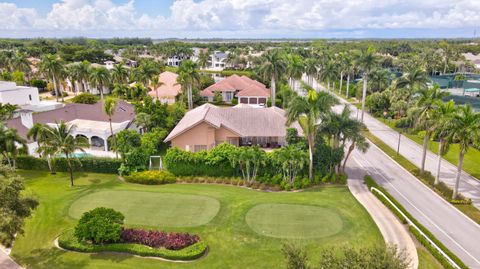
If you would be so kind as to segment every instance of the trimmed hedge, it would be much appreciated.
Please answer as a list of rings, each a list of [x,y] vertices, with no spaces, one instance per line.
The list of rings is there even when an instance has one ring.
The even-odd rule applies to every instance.
[[[158,185],[162,184],[175,183],[176,181],[176,177],[171,173],[167,171],[163,170],[159,171],[149,171],[135,172],[129,175],[124,177],[127,182],[140,184],[151,185]]]
[[[99,245],[95,245],[78,241],[74,235],[72,230],[68,230],[61,235],[58,239],[58,243],[60,247],[68,250],[91,253],[94,252],[118,252],[147,257],[158,257],[173,260],[182,260],[186,261],[190,260],[194,260],[204,255],[207,249],[207,245],[202,241],[196,243],[180,250],[170,250],[163,248],[152,248],[148,246],[137,244],[129,244],[119,243]]]
[[[121,160],[105,157],[81,157],[72,160],[74,164],[74,170],[82,172],[109,173],[118,173],[118,170],[121,164]],[[49,170],[48,165],[46,159],[33,157],[28,155],[22,155],[17,157],[16,164],[17,168],[21,169],[30,170],[42,170],[47,171]],[[53,165],[54,171],[64,172],[68,172],[68,165],[65,158],[58,157],[53,159]]]
[[[369,189],[369,191],[372,186],[383,192],[392,202],[404,214],[425,234],[445,253],[456,263],[463,269],[468,269],[468,267],[454,254],[446,247],[426,228],[421,224],[400,204],[382,187],[375,182],[369,175],[364,176],[364,180]],[[412,233],[419,242],[447,269],[452,269],[454,268],[424,237],[417,231],[411,225],[409,228]],[[371,192],[385,205],[405,224],[407,223],[407,220],[382,196],[376,192]]]

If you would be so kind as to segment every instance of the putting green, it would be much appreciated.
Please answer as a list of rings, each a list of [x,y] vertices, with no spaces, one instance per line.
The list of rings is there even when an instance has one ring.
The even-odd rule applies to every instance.
[[[121,212],[125,215],[125,222],[128,224],[152,226],[165,227],[190,227],[203,225],[211,221],[219,211],[220,203],[215,199],[206,196],[166,193],[159,193],[135,191],[99,191],[82,197],[75,201],[69,209],[69,215],[74,218],[79,219],[83,213],[97,207],[103,207],[112,208]]]
[[[338,233],[342,230],[343,224],[342,220],[339,214],[327,208],[313,206],[290,204],[272,204],[261,204],[254,207],[249,210],[246,215],[246,221],[252,230],[261,235],[278,238],[299,239],[327,237]]]

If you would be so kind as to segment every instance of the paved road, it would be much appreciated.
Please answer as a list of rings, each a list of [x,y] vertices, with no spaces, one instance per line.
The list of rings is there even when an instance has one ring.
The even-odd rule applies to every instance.
[[[356,162],[351,162],[347,170],[349,177],[348,182],[348,186],[351,192],[354,196],[366,209],[374,220],[382,235],[386,243],[390,245],[395,245],[400,251],[404,251],[410,261],[410,267],[408,268],[414,269],[418,268],[418,256],[416,247],[406,228],[395,216],[391,211],[387,208],[371,193],[363,182],[363,178],[366,173]]]
[[[423,225],[428,229],[445,245],[471,268],[480,269],[480,226],[464,215],[454,207],[448,203],[427,187],[372,143],[370,149],[364,154],[355,151],[349,161],[348,166],[350,167],[352,162],[356,162],[362,169],[366,171],[397,200]],[[365,122],[370,129],[375,129],[371,124],[370,116],[366,115]],[[317,84],[313,86],[317,89]]]
[[[0,268],[3,269],[23,269],[23,267],[22,267],[15,262],[1,249],[0,250]]]

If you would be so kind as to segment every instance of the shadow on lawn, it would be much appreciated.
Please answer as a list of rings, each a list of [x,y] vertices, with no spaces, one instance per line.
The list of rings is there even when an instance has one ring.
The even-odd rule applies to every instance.
[[[130,254],[114,253],[109,252],[105,252],[103,253],[98,253],[90,254],[90,258],[93,260],[107,260],[111,262],[118,263],[128,259],[130,259],[134,257]]]
[[[71,259],[65,260],[64,255],[69,254],[66,252],[53,247],[49,249],[36,249],[32,251],[28,257],[22,259],[21,263],[25,265],[26,264],[28,268],[51,269],[59,269],[66,268],[64,269],[81,268],[87,268],[88,264],[88,260]]]

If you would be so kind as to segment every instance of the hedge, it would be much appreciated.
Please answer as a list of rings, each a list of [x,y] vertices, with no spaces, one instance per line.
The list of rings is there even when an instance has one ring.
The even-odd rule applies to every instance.
[[[382,187],[375,182],[369,175],[364,176],[364,180],[370,191],[372,186],[383,192],[394,205],[406,216],[426,235],[447,255],[458,265],[463,269],[468,269],[468,267],[454,254],[446,247],[426,228],[421,224],[400,204]],[[419,242],[447,269],[454,268],[422,235],[411,226],[409,228],[412,233]],[[381,195],[376,192],[371,192],[385,205],[405,224],[407,223],[407,220]]]
[[[161,171],[149,171],[135,172],[127,176],[125,176],[125,181],[132,183],[135,183],[149,185],[158,185],[162,184],[175,183],[176,179],[174,175],[167,171],[163,170]]]
[[[173,260],[182,260],[186,261],[190,260],[194,260],[204,255],[207,249],[207,245],[202,241],[180,250],[170,250],[163,248],[153,248],[139,244],[129,244],[119,243],[96,245],[84,242],[79,242],[74,235],[72,230],[68,230],[61,235],[58,239],[58,245],[62,248],[69,250],[75,251],[92,253],[105,252],[118,252],[147,257],[158,257]]]
[[[121,159],[116,159],[105,157],[82,157],[78,158],[72,159],[75,169],[73,170],[83,172],[108,173],[117,173],[121,163]],[[17,157],[16,161],[16,165],[18,169],[33,170],[49,170],[48,165],[46,159],[33,157],[28,155],[22,155]],[[68,166],[66,158],[59,157],[53,159],[53,167],[55,171],[64,172],[68,172]]]

